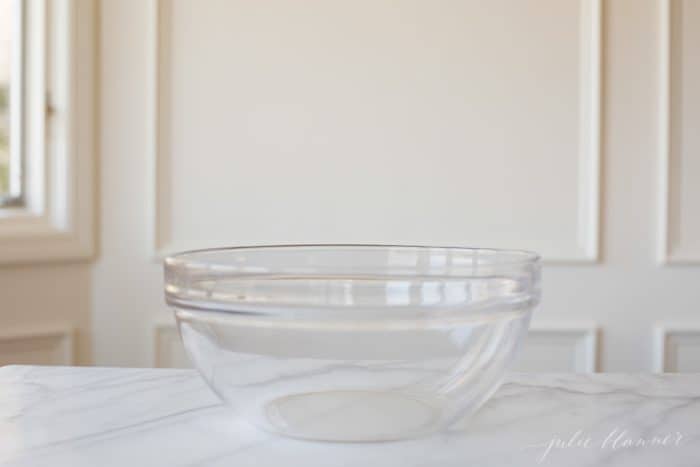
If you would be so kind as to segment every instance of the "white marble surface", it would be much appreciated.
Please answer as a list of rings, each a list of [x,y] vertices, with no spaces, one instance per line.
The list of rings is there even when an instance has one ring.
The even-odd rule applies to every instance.
[[[406,466],[524,466],[537,465],[566,466],[700,466],[700,375],[572,375],[513,375],[474,418],[428,439],[385,443],[359,444],[319,443],[284,439],[255,430],[223,407],[193,370],[170,370],[12,366],[0,368],[0,465],[17,466],[290,466]]]

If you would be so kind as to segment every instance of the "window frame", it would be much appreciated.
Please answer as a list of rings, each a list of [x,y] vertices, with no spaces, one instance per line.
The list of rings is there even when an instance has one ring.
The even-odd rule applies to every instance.
[[[11,130],[19,133],[19,137],[11,136],[11,151],[16,150],[22,161],[15,175],[21,195],[0,206],[0,264],[83,260],[91,258],[94,252],[93,212],[95,143],[93,122],[95,102],[95,21],[96,8],[94,0],[19,0],[23,4],[21,23],[22,34],[21,81],[19,85],[11,84],[19,92],[13,103],[20,106],[18,123]]]

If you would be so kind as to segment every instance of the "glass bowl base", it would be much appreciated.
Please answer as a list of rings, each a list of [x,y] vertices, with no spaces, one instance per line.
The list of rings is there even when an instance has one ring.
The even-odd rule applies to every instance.
[[[436,405],[411,395],[393,391],[363,391],[355,390],[341,391],[337,390],[294,394],[277,399],[266,404],[264,411],[265,421],[264,428],[285,436],[302,439],[336,442],[360,442],[389,441],[423,436],[436,430],[441,419],[441,412]]]

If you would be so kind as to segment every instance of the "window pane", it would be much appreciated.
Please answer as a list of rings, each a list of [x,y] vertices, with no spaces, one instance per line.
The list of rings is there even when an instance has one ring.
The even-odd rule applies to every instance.
[[[18,159],[10,157],[10,90],[13,60],[13,50],[17,45],[14,37],[18,30],[13,23],[19,16],[15,10],[20,3],[14,0],[0,0],[0,203],[11,195],[16,195],[10,186],[11,174],[10,161]],[[18,169],[12,166],[12,170]]]

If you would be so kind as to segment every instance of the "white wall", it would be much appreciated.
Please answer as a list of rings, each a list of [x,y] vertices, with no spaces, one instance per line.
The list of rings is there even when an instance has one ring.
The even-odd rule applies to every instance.
[[[112,365],[178,364],[182,356],[166,324],[170,318],[162,301],[160,255],[189,247],[277,242],[396,242],[519,247],[539,250],[547,261],[544,274],[545,296],[520,368],[537,370],[620,371],[671,370],[700,371],[700,359],[689,351],[700,342],[699,328],[700,200],[700,143],[695,136],[700,110],[697,104],[700,38],[690,25],[700,22],[700,10],[694,0],[673,0],[673,21],[666,22],[667,0],[530,0],[402,2],[378,1],[251,2],[243,0],[103,0],[101,15],[101,254],[94,268],[92,300],[95,362]]]

